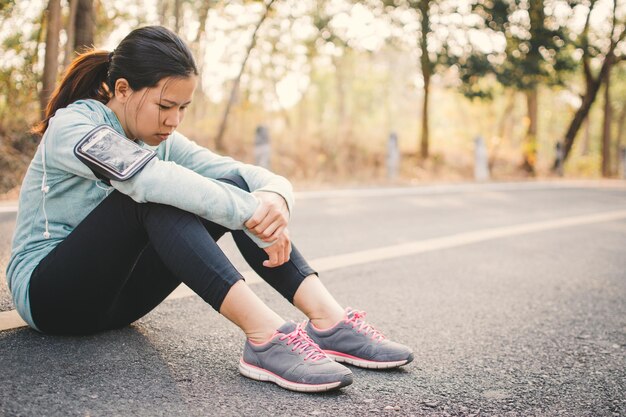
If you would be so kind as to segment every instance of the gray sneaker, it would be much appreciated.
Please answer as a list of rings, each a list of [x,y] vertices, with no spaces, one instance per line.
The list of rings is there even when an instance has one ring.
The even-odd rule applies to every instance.
[[[287,322],[277,330],[273,337],[267,342],[263,344],[255,344],[247,340],[244,347],[244,351],[239,366],[240,373],[246,377],[261,381],[269,381],[289,390],[304,392],[321,392],[340,388],[351,384],[353,380],[352,372],[348,368],[333,361],[307,336],[302,324]]]
[[[330,357],[336,361],[345,363],[364,368],[382,369],[398,367],[410,363],[414,357],[412,350],[406,346],[386,339],[384,335],[369,324],[364,320],[365,312],[347,308],[345,318],[331,328],[323,330],[318,329],[309,321],[306,327],[307,334]]]

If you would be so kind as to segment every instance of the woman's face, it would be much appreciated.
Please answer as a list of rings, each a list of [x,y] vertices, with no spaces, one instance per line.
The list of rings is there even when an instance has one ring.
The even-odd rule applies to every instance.
[[[177,127],[181,123],[186,109],[191,102],[197,83],[197,78],[193,76],[183,78],[177,77],[168,77],[161,79],[156,86],[133,91],[125,98],[123,105],[123,116],[120,120],[129,138],[138,139],[149,145],[154,146],[158,145],[165,140]]]

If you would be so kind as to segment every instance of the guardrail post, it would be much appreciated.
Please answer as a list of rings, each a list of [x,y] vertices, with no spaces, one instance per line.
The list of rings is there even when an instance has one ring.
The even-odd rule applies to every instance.
[[[256,129],[255,134],[255,138],[254,142],[255,146],[254,150],[255,164],[264,168],[269,169],[271,161],[271,148],[269,132],[266,126],[260,124]]]
[[[484,181],[489,180],[490,175],[489,174],[488,159],[486,147],[485,143],[483,138],[479,135],[474,139],[475,151],[474,172],[474,176],[476,181]]]
[[[400,156],[398,140],[398,136],[395,132],[391,132],[388,139],[387,148],[387,176],[389,180],[393,180],[397,178],[399,169]]]

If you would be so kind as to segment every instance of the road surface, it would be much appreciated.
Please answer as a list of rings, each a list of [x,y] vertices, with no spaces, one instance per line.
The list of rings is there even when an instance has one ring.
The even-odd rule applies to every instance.
[[[187,416],[191,415],[318,416],[480,416],[505,415],[626,416],[626,184],[517,183],[300,193],[291,229],[294,240],[342,304],[368,311],[368,319],[390,338],[414,347],[415,362],[396,371],[370,371],[353,368],[355,383],[338,392],[319,395],[290,393],[271,384],[251,381],[238,375],[237,365],[244,339],[239,330],[204,304],[199,298],[180,293],[128,328],[87,337],[49,337],[21,327],[0,332],[0,416],[139,415]],[[253,289],[284,318],[300,320],[304,317],[266,285],[251,279]],[[0,263],[6,262],[15,213],[0,210]],[[237,267],[248,270],[228,239],[221,243]],[[0,305],[7,315],[13,309],[5,287],[0,287]]]

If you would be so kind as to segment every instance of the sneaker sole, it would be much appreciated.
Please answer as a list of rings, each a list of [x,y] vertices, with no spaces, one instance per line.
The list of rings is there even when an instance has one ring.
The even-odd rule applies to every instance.
[[[316,392],[323,392],[338,389],[350,385],[353,381],[352,374],[344,375],[340,381],[322,384],[308,384],[292,382],[285,379],[271,372],[247,363],[241,358],[239,365],[239,370],[242,375],[251,379],[262,381],[272,382],[286,389],[299,392],[307,392],[311,393]]]
[[[324,351],[329,357],[337,362],[344,363],[363,368],[372,369],[387,369],[399,367],[407,364],[413,361],[414,355],[411,353],[407,359],[398,361],[379,362],[363,359],[335,351],[325,350]]]

